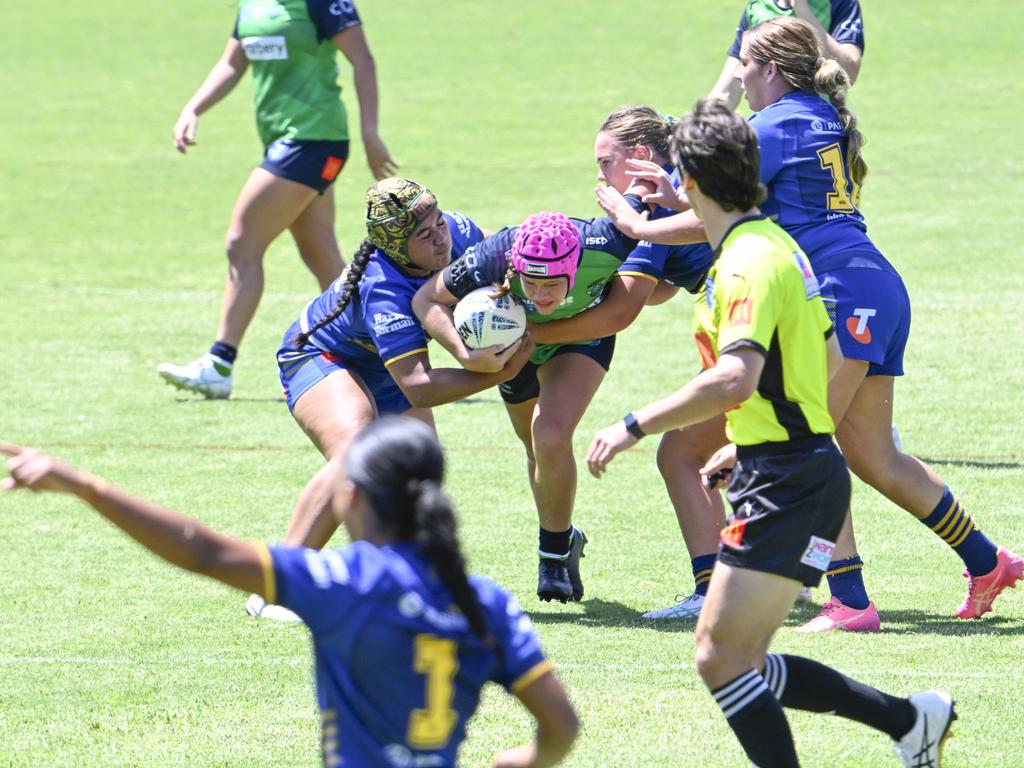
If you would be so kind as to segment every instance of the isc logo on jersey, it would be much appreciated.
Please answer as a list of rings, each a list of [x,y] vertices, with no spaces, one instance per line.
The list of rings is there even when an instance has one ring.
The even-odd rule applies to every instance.
[[[265,36],[263,37],[246,37],[241,39],[241,43],[248,60],[253,61],[288,60],[287,42],[284,36]]]

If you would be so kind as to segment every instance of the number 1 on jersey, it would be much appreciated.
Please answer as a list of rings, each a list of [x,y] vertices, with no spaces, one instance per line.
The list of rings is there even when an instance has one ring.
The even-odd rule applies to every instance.
[[[834,191],[827,194],[827,209],[850,213],[855,210],[855,205],[859,203],[859,188],[857,184],[852,185],[852,199],[848,189],[850,185],[847,179],[846,169],[842,152],[839,143],[833,143],[817,151],[821,168],[831,173]]]
[[[429,634],[420,634],[415,637],[414,654],[414,668],[417,673],[426,675],[426,707],[413,710],[410,717],[407,732],[407,741],[410,746],[419,749],[440,749],[447,744],[458,721],[458,714],[452,707],[454,677],[458,669],[457,644],[454,640],[443,639]]]

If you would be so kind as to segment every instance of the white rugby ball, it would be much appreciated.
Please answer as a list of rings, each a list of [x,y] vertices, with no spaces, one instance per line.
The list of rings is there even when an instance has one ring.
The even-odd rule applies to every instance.
[[[526,330],[526,315],[523,306],[509,293],[494,299],[495,287],[489,286],[474,290],[461,299],[456,305],[453,312],[454,326],[468,349],[478,349],[497,345],[506,348],[520,338]]]

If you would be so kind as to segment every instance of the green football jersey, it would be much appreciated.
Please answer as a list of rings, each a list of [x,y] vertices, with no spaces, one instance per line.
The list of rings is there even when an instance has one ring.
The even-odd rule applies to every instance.
[[[552,313],[547,315],[540,314],[526,297],[518,277],[511,280],[511,293],[524,305],[528,322],[540,324],[571,317],[599,302],[605,291],[609,280],[622,265],[624,256],[600,250],[584,249],[581,254],[573,286],[566,297]],[[538,365],[547,361],[562,344],[538,344],[530,361]]]
[[[748,28],[753,28],[761,23],[770,19],[782,16],[791,16],[795,15],[792,8],[786,9],[782,8],[773,0],[749,0],[745,11],[746,15]],[[809,5],[812,12],[825,29],[830,30],[832,26],[832,0],[810,0]]]
[[[346,111],[340,99],[341,88],[338,83],[337,48],[332,39],[338,32],[361,23],[352,2],[317,0],[243,0],[237,19],[234,35],[240,42],[250,63],[253,80],[256,121],[259,136],[265,147],[280,139],[315,140],[343,140],[348,138]]]
[[[650,248],[638,248],[638,243],[619,232],[608,218],[588,219],[571,218],[583,246],[572,288],[558,307],[550,315],[541,315],[525,296],[518,275],[510,280],[511,293],[522,303],[529,323],[543,323],[571,317],[598,303],[607,291],[610,281],[616,273],[634,276],[643,276],[657,282],[664,262],[653,256]],[[504,229],[478,243],[444,270],[444,283],[449,292],[458,299],[483,286],[502,284],[506,280],[516,227]],[[540,365],[550,359],[562,344],[538,344],[531,358],[532,363]]]

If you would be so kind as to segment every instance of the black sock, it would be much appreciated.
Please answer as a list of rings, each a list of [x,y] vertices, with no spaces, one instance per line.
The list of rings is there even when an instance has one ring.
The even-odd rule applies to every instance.
[[[791,732],[780,702],[775,697],[758,671],[752,669],[713,691],[712,695],[723,711],[729,724],[751,762],[759,768],[795,768],[799,765]]]
[[[547,530],[541,527],[539,530],[539,545],[540,557],[543,559],[564,559],[568,556],[571,546],[572,530],[572,525],[568,529],[562,532],[555,532]]]
[[[835,670],[820,663],[803,657],[775,654],[766,656],[764,679],[783,707],[815,712],[833,712],[842,717],[857,721],[888,734],[894,740],[899,740],[914,726],[916,713],[909,700],[891,696],[845,676]]]
[[[217,341],[210,347],[210,354],[220,359],[229,364],[233,364],[237,356],[237,349],[221,341]]]

